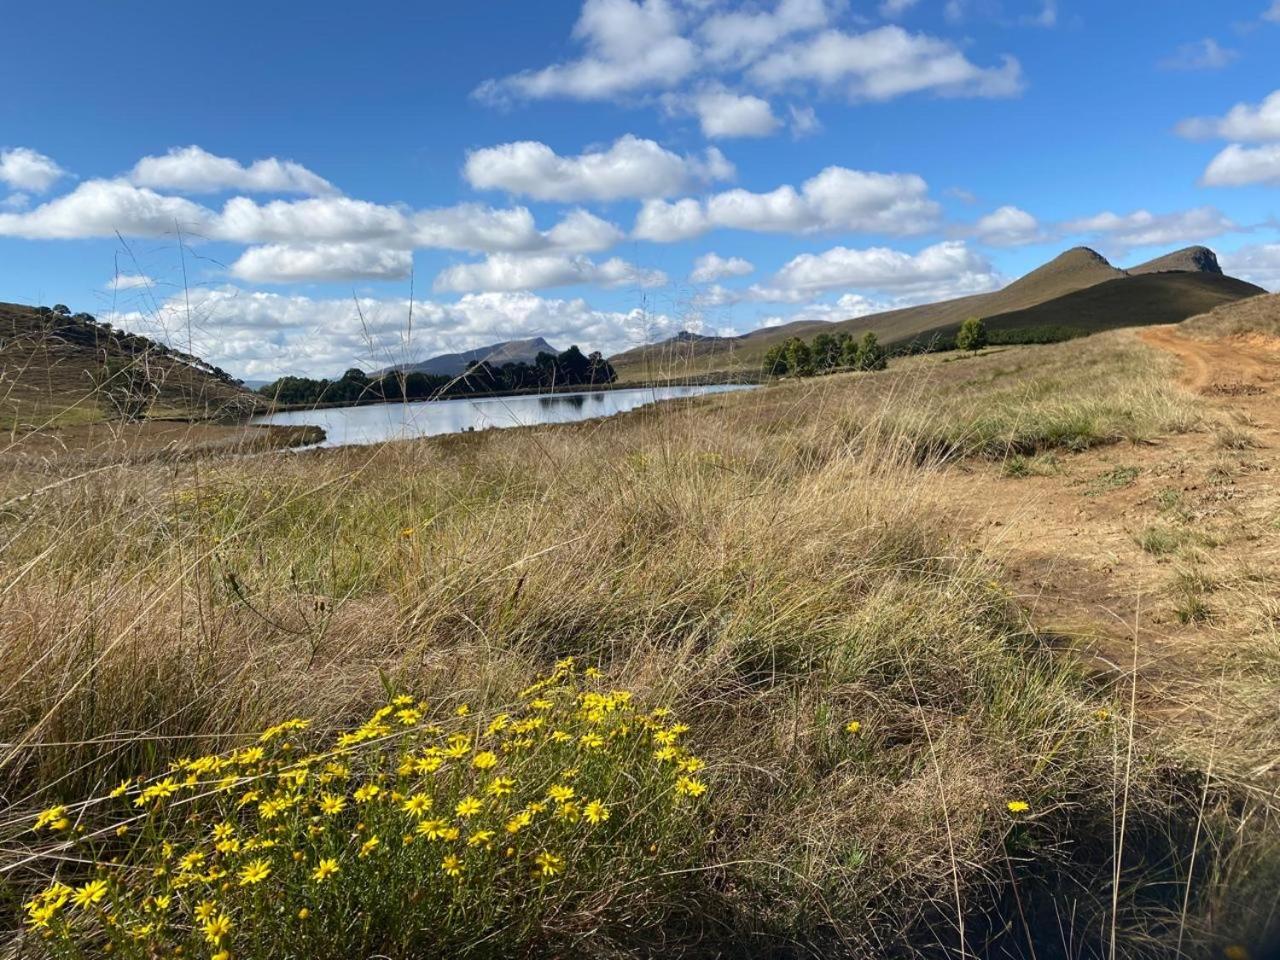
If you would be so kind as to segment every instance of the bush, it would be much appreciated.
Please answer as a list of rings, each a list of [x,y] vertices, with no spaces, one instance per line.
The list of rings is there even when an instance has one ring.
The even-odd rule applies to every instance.
[[[465,704],[434,709],[405,695],[394,698],[362,724],[308,753],[309,722],[288,719],[238,750],[177,761],[165,775],[122,783],[108,798],[45,810],[33,823],[38,832],[73,838],[64,846],[86,872],[55,881],[27,902],[28,924],[56,954],[147,958],[184,951],[193,956],[324,957],[436,955],[474,949],[489,955],[512,955],[545,938],[550,921],[604,924],[625,911],[627,924],[643,924],[643,899],[696,854],[703,764],[679,745],[688,728],[671,720],[668,710],[639,711],[628,693],[601,688],[594,670],[578,673],[570,657],[526,690],[511,711],[474,716]],[[79,835],[71,820],[89,827]]]
[[[963,322],[956,336],[956,345],[958,349],[975,352],[985,347],[988,343],[988,336],[985,324],[980,318],[970,317]]]

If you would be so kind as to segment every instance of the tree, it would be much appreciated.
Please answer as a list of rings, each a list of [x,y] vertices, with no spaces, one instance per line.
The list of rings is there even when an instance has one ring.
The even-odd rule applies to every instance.
[[[762,366],[766,375],[777,376],[784,376],[787,372],[786,344],[777,344],[767,349]]]
[[[816,370],[827,371],[833,369],[841,363],[841,346],[839,340],[834,336],[827,333],[821,333],[814,337],[811,346],[812,360]]]
[[[959,350],[977,352],[988,344],[988,334],[984,323],[980,318],[970,317],[963,322],[956,336],[956,345]]]
[[[884,370],[887,366],[887,358],[885,349],[880,345],[874,332],[866,331],[857,349],[857,357],[854,365],[857,370],[872,371]]]
[[[808,344],[798,337],[792,337],[786,342],[785,353],[788,370],[791,375],[801,377],[813,376],[814,368],[812,352]]]
[[[854,369],[860,369],[860,343],[851,335],[847,333],[842,334],[841,346],[842,358],[843,365]]]

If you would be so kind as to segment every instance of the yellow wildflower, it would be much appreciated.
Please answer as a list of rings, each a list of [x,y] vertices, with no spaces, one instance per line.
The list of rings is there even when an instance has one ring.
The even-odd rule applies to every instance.
[[[367,839],[361,846],[357,855],[361,858],[367,857],[371,853],[379,846],[381,842],[379,836],[375,834]]]
[[[356,790],[354,794],[354,798],[357,803],[365,803],[373,799],[381,793],[381,788],[376,784],[371,783],[363,785]]]
[[[446,821],[439,819],[422,820],[417,827],[417,833],[424,836],[429,840],[436,840],[441,838],[442,832],[447,826]]]
[[[491,841],[494,836],[494,830],[483,829],[472,832],[467,839],[468,846],[479,846],[487,844]]]
[[[57,827],[58,823],[68,823],[66,815],[66,806],[58,805],[46,809],[37,816],[34,826],[35,831],[48,827],[52,829],[65,829]]]
[[[696,797],[702,796],[706,792],[707,788],[704,783],[694,778],[686,776],[682,776],[677,781],[675,789],[677,793],[683,796]]]
[[[420,817],[432,808],[433,801],[429,795],[421,792],[417,792],[408,797],[402,804],[402,810]]]
[[[490,769],[498,764],[498,758],[496,754],[491,751],[484,751],[476,755],[472,760],[472,765],[477,769],[483,770]]]
[[[204,921],[202,927],[206,940],[213,945],[219,945],[232,928],[232,920],[224,913],[219,913]]]
[[[106,895],[108,889],[107,882],[102,879],[95,879],[76,889],[71,899],[75,906],[86,909],[100,902]]]
[[[455,808],[456,814],[461,817],[470,817],[482,811],[483,806],[482,802],[476,797],[469,795],[458,802]]]
[[[1025,813],[1029,811],[1030,807],[1028,803],[1024,801],[1011,801],[1006,804],[1007,809],[1010,813],[1017,814]]]
[[[462,866],[461,862],[457,856],[451,854],[444,857],[441,863],[441,869],[448,875],[452,877],[459,877],[462,872]]]
[[[538,872],[545,877],[551,877],[563,872],[564,866],[564,860],[548,852],[539,853],[535,860],[538,868]]]
[[[312,872],[312,879],[318,882],[323,882],[329,877],[339,872],[339,866],[338,861],[334,858],[322,858]]]
[[[267,878],[271,872],[270,863],[265,859],[260,858],[249,862],[239,872],[239,886],[246,886],[256,884]]]
[[[851,735],[855,735],[859,733],[861,729],[861,723],[857,720],[850,720],[845,726],[845,731]]]
[[[599,824],[609,819],[610,815],[610,809],[598,800],[592,800],[583,809],[583,816],[592,824]]]

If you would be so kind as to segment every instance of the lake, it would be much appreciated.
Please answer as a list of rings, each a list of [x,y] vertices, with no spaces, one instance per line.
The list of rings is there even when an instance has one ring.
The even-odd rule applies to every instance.
[[[637,388],[486,398],[392,403],[281,412],[254,418],[254,423],[284,425],[314,425],[324,428],[327,437],[320,446],[364,444],[477,430],[572,422],[613,415],[665,400],[750,389],[751,385],[707,385]]]

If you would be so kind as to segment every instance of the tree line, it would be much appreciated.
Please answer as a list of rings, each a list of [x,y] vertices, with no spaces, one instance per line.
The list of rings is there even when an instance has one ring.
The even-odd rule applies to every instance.
[[[835,334],[821,333],[808,342],[798,337],[792,337],[770,348],[765,354],[764,369],[767,375],[805,377],[841,370],[870,371],[884,370],[887,366],[888,352],[879,342],[875,333],[868,331],[859,340],[846,331]],[[970,317],[964,321],[953,337],[934,336],[924,342],[918,339],[894,347],[897,356],[957,349],[972,352],[979,351],[991,343],[1048,343],[1079,336],[1080,332],[1071,328],[1054,328],[1002,331],[1003,335],[991,336],[982,318]]]
[[[389,371],[371,376],[356,368],[349,369],[337,380],[286,376],[258,389],[258,393],[282,404],[346,403],[421,400],[482,394],[508,393],[568,386],[593,386],[613,383],[618,377],[614,368],[598,351],[585,355],[575,344],[559,354],[540,351],[532,363],[516,361],[497,366],[481,361],[472,362],[461,375],[454,377],[417,372]]]
[[[868,331],[860,340],[845,331],[835,334],[821,333],[808,342],[798,337],[793,337],[770,348],[764,357],[764,368],[766,373],[777,376],[807,377],[840,369],[871,371],[884,369],[887,365],[887,353],[873,332]]]

